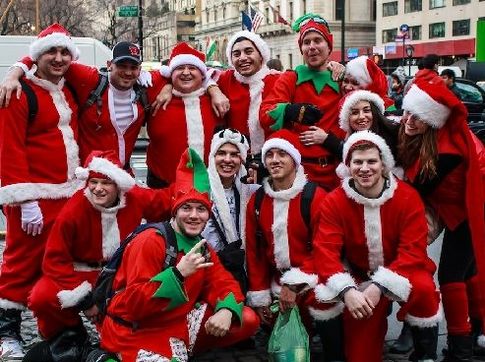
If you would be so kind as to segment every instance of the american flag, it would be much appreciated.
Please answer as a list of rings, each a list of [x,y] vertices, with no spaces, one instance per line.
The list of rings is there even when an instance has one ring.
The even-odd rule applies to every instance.
[[[264,15],[256,9],[249,5],[250,15],[252,22],[252,32],[256,33],[264,18]]]

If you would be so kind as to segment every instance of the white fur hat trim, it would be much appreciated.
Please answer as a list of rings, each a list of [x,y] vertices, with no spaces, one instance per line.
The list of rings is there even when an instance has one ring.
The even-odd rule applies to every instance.
[[[421,89],[415,84],[413,84],[404,98],[402,108],[413,115],[417,116],[421,120],[434,128],[441,128],[446,122],[451,112],[450,108],[436,101],[427,93]]]
[[[232,36],[228,42],[226,49],[227,62],[230,66],[234,66],[233,65],[231,57],[232,49],[236,40],[241,37],[249,39],[256,47],[260,53],[263,59],[263,64],[266,64],[270,58],[270,50],[267,44],[258,34],[244,30],[245,31],[240,31],[236,33]]]
[[[373,103],[377,107],[379,111],[383,114],[385,110],[384,102],[380,96],[372,92],[365,90],[358,90],[349,94],[345,99],[339,114],[339,122],[340,128],[347,132],[350,132],[349,119],[351,113],[351,109],[360,101],[367,101]]]

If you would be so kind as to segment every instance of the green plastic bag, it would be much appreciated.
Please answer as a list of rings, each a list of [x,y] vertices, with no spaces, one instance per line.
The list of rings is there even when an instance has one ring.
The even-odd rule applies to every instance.
[[[309,339],[308,334],[301,320],[297,306],[284,313],[279,313],[269,340],[268,346],[269,362],[310,362],[310,358]]]

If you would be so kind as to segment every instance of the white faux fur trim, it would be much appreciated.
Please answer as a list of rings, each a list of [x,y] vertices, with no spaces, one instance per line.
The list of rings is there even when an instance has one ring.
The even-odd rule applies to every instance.
[[[265,289],[267,290],[255,291],[248,291],[246,295],[248,305],[252,307],[262,307],[271,305],[272,299],[270,289]]]
[[[357,287],[356,283],[352,276],[348,273],[337,273],[329,277],[326,284],[318,284],[315,288],[315,296],[317,300],[322,303],[326,303],[333,302],[337,301],[340,293],[347,287]]]
[[[355,78],[361,85],[366,86],[372,82],[367,66],[368,57],[364,55],[358,57],[353,59],[346,64],[346,74],[347,74]]]
[[[80,52],[79,50],[70,37],[63,33],[51,33],[51,34],[35,40],[30,44],[30,56],[32,60],[37,61],[38,57],[48,50],[53,47],[64,47],[68,49],[72,56],[72,60],[76,60],[79,58]]]
[[[94,157],[88,165],[87,169],[87,173],[89,176],[89,171],[104,174],[117,184],[120,190],[124,191],[128,191],[135,186],[135,179],[129,174],[118,166],[114,164],[110,161],[104,158]],[[83,177],[86,175],[86,169],[79,168],[76,170],[76,174],[80,179],[87,180]]]
[[[74,180],[59,184],[35,183],[21,183],[4,186],[0,188],[0,205],[7,204],[21,203],[27,201],[45,199],[62,199],[71,197],[75,192],[83,187],[85,183],[79,180]]]
[[[411,326],[419,327],[421,328],[425,328],[434,327],[438,325],[438,323],[442,321],[443,317],[443,313],[441,304],[440,303],[437,311],[435,315],[428,317],[416,317],[409,314],[407,314],[405,318],[406,322]]]
[[[399,301],[407,302],[412,286],[408,279],[389,269],[383,266],[379,266],[376,272],[374,272],[370,279],[388,290],[393,295],[388,295],[392,300]]]
[[[48,91],[52,99],[54,105],[59,115],[58,127],[62,135],[63,140],[67,157],[66,161],[67,167],[67,174],[66,176],[68,180],[74,179],[76,168],[80,166],[79,151],[78,145],[74,137],[74,133],[71,127],[71,117],[73,112],[69,104],[66,99],[63,91],[65,80],[63,77],[57,85],[44,79],[40,79],[34,75],[38,67],[34,64],[30,71],[26,73],[26,77],[38,86]]]
[[[364,230],[368,249],[368,253],[369,269],[372,271],[376,270],[378,267],[384,265],[384,256],[382,240],[382,230],[380,210],[380,206],[374,207],[364,206]]]
[[[439,128],[443,127],[451,112],[451,109],[435,100],[427,93],[421,89],[414,83],[404,97],[402,107],[402,109],[410,113],[419,117],[424,122],[435,128]]]
[[[23,304],[15,302],[5,299],[0,298],[0,308],[3,309],[10,309],[19,310],[23,311],[27,309]]]
[[[317,309],[312,307],[308,307],[309,312],[313,319],[317,321],[326,321],[334,318],[338,316],[343,313],[345,307],[344,303],[340,302],[334,306],[328,309],[324,310]]]
[[[194,149],[203,160],[204,156],[204,129],[200,104],[200,98],[206,91],[202,88],[201,88],[193,92],[185,94],[174,90],[171,92],[176,96],[181,97],[184,103],[185,108],[185,112],[187,132],[187,140],[188,146]]]
[[[480,335],[477,339],[477,343],[480,347],[484,347],[485,349],[485,335],[481,334],[483,335]]]
[[[275,148],[283,150],[291,156],[297,165],[301,165],[301,154],[293,144],[286,140],[281,138],[270,138],[263,144],[262,149],[262,160],[265,167],[266,167],[265,155],[270,149]]]
[[[232,62],[231,52],[235,42],[238,38],[243,37],[249,39],[255,46],[261,55],[263,59],[263,64],[265,64],[269,61],[270,57],[270,51],[269,47],[265,41],[258,34],[244,30],[243,31],[239,31],[234,34],[229,40],[227,44],[226,51],[227,62],[230,66],[234,66]]]
[[[395,161],[391,151],[389,147],[383,138],[373,132],[368,130],[360,131],[351,134],[345,142],[343,147],[342,158],[344,164],[347,160],[347,158],[350,148],[356,143],[362,141],[367,141],[372,143],[377,146],[380,152],[383,164],[384,164],[384,173],[387,175],[395,166]]]
[[[366,207],[379,207],[393,197],[394,193],[397,188],[398,184],[395,177],[391,173],[389,176],[389,187],[384,191],[380,197],[375,199],[367,198],[360,194],[355,190],[349,184],[351,177],[348,177],[343,180],[342,186],[347,196],[356,202]]]
[[[360,101],[367,101],[373,103],[377,107],[379,111],[383,114],[385,110],[384,102],[380,96],[372,92],[365,90],[359,90],[352,92],[347,96],[346,96],[339,114],[339,122],[340,128],[345,131],[350,133],[349,118],[350,117],[352,108]]]
[[[273,220],[272,227],[274,250],[274,256],[276,267],[280,270],[287,269],[291,267],[289,252],[288,223],[288,213],[290,200],[296,197],[303,189],[307,181],[306,175],[304,174],[303,167],[299,166],[293,185],[288,190],[274,191],[269,184],[267,178],[264,182],[265,193],[273,199]]]
[[[213,159],[216,153],[223,144],[229,143],[235,145],[239,150],[242,161],[245,162],[249,148],[249,144],[245,136],[243,136],[240,132],[232,130],[228,128],[215,133],[212,139],[209,156],[209,159]]]
[[[198,68],[201,72],[203,77],[205,78],[207,73],[207,67],[203,61],[195,55],[189,54],[181,54],[176,56],[171,59],[168,66],[169,68],[170,74],[178,67],[184,65],[192,65]]]
[[[309,274],[304,272],[299,268],[291,268],[291,269],[283,273],[280,279],[280,283],[289,285],[302,284],[307,284],[310,288],[314,288],[317,284],[318,280],[318,276],[315,274]]]
[[[63,290],[57,293],[58,298],[62,309],[73,307],[75,306],[85,297],[92,291],[92,285],[88,281],[84,281],[79,285],[75,288],[71,290]]]

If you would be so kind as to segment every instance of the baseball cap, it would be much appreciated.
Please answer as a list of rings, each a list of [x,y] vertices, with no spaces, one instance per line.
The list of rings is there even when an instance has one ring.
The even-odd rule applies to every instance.
[[[123,41],[116,44],[113,49],[112,52],[113,57],[112,60],[113,63],[117,63],[124,60],[129,60],[135,62],[136,64],[140,64],[142,62],[140,56],[140,49],[137,44],[125,41]]]

